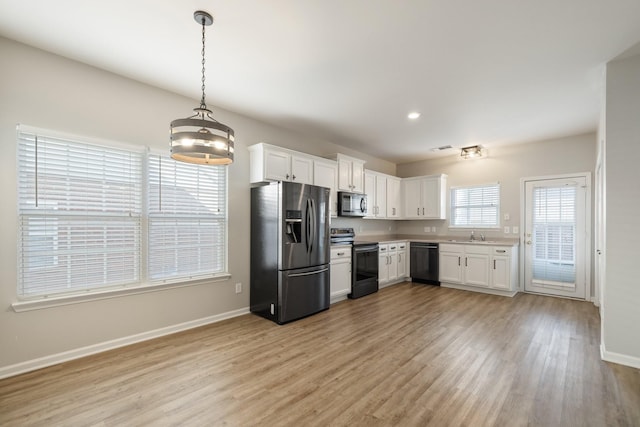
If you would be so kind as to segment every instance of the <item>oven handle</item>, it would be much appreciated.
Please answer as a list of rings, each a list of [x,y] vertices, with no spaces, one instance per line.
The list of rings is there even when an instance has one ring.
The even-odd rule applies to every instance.
[[[369,245],[367,246],[360,246],[354,247],[354,252],[371,252],[376,251],[377,253],[379,246],[377,245]]]

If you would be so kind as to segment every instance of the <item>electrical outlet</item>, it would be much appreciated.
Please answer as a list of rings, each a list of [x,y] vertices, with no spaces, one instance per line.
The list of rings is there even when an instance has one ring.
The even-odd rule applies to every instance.
[[[236,283],[235,286],[235,292],[237,293],[241,293],[242,291],[242,283]]]
[[[510,219],[510,215],[509,213],[505,213],[504,215],[504,219],[505,221],[509,221]]]
[[[432,232],[435,233],[437,232],[437,230],[435,226],[434,225],[431,229]]]
[[[510,228],[509,226],[505,226],[504,228],[504,232],[505,234],[509,234],[510,232]]]
[[[517,226],[513,226],[512,229],[512,233],[514,234],[518,234],[519,232],[519,227]]]

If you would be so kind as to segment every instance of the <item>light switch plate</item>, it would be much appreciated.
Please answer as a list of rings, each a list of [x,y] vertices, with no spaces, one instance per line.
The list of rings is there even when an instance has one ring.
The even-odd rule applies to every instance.
[[[504,219],[505,221],[509,221],[510,219],[510,215],[509,213],[505,213],[504,215]]]
[[[517,226],[513,226],[512,229],[512,233],[514,234],[518,234],[519,232],[519,227]]]
[[[431,229],[432,232],[435,233],[437,232],[436,228],[434,225]]]
[[[504,232],[505,234],[509,234],[510,232],[510,228],[509,226],[505,226],[504,228]]]

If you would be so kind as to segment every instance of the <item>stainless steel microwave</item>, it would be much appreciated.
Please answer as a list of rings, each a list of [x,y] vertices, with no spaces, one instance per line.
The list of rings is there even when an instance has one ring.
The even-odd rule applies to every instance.
[[[363,194],[347,192],[338,192],[338,216],[355,217],[364,217],[367,213],[367,196]]]

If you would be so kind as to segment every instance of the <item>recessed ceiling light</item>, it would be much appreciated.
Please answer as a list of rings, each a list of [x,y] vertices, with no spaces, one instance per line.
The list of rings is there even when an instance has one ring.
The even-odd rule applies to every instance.
[[[410,112],[407,117],[412,120],[418,119],[421,115],[421,113],[417,112]]]

